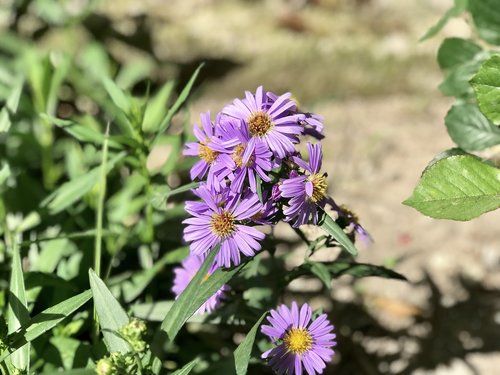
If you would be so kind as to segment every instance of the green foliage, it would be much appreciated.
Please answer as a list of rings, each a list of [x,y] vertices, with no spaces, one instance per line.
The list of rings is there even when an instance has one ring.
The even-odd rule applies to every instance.
[[[126,313],[118,302],[113,296],[102,280],[97,276],[93,270],[89,270],[89,278],[96,311],[99,320],[99,324],[103,333],[105,343],[110,352],[118,352],[125,354],[130,351],[129,344],[117,333],[121,328],[129,323],[129,318]]]
[[[487,118],[496,125],[500,125],[500,55],[494,55],[484,62],[478,72],[474,76],[470,82],[475,92],[480,109]]]
[[[245,338],[237,348],[234,352],[236,375],[245,375],[247,372],[248,364],[250,359],[253,346],[257,332],[263,320],[266,317],[267,313],[266,311],[256,322],[249,332],[247,334]]]
[[[344,232],[342,228],[327,214],[321,209],[323,217],[320,222],[319,225],[324,231],[330,235],[348,252],[353,256],[356,256],[358,252],[352,242]]]
[[[469,220],[482,214],[500,207],[500,170],[471,155],[458,155],[444,158],[436,162],[425,170],[420,181],[411,197],[404,202],[407,205],[415,208],[426,215],[436,218],[458,220]]]
[[[450,138],[461,148],[446,151],[436,157],[426,169],[412,195],[404,203],[419,210],[423,214],[436,218],[458,220],[469,220],[499,207],[500,175],[494,152],[491,158],[492,162],[478,158],[465,152],[482,151],[500,144],[500,114],[500,57],[495,49],[489,50],[482,48],[488,43],[500,45],[500,8],[495,0],[473,0],[465,2],[456,1],[454,6],[426,36],[434,36],[450,17],[457,16],[466,11],[470,13],[481,40],[468,40],[460,38],[448,38],[444,40],[439,49],[437,58],[439,65],[447,74],[439,87],[443,94],[456,97],[457,101],[446,115],[445,122]]]
[[[252,352],[261,323],[269,309],[276,307],[290,282],[299,277],[318,277],[330,289],[333,278],[349,275],[357,277],[374,276],[405,279],[390,269],[344,260],[358,254],[348,224],[321,211],[321,227],[327,233],[311,240],[300,237],[309,247],[303,264],[290,271],[276,248],[289,240],[267,236],[263,252],[236,267],[218,270],[208,277],[208,269],[218,249],[209,252],[204,264],[175,302],[171,291],[173,268],[187,256],[188,250],[182,240],[182,220],[187,216],[183,203],[199,182],[189,182],[190,161],[182,157],[182,149],[189,136],[189,115],[182,112],[195,92],[202,64],[180,88],[173,79],[167,79],[175,69],[161,70],[162,66],[150,55],[132,56],[121,63],[109,53],[97,34],[85,29],[94,22],[85,18],[92,13],[90,2],[81,13],[70,11],[62,4],[36,0],[21,12],[41,27],[40,31],[79,35],[83,29],[87,40],[59,51],[45,49],[42,38],[27,38],[16,32],[17,22],[0,35],[0,187],[0,319],[7,318],[6,333],[0,328],[0,368],[12,374],[21,369],[42,374],[182,374],[205,372],[245,374],[260,358]],[[443,52],[444,67],[451,69],[477,58],[473,44],[456,42]],[[223,285],[231,283],[222,310],[206,317],[196,314],[201,305]],[[230,350],[223,351],[210,342],[221,339],[213,335],[207,340],[199,340],[195,327],[207,328],[214,325],[221,337],[236,337],[253,325],[240,346],[230,338],[223,345]],[[346,250],[337,261],[326,263],[310,261],[309,255],[324,248],[336,246]],[[457,48],[462,48],[464,57],[452,56]],[[193,349],[185,350],[184,342],[193,342]]]
[[[470,103],[457,103],[449,111],[445,118],[445,122],[449,134],[453,141],[460,147],[465,150],[470,151],[482,150],[491,146],[500,144],[500,128],[494,125],[482,114],[477,105]]]

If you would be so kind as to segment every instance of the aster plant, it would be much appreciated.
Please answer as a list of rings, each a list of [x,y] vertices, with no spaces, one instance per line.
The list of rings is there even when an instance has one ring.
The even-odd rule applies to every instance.
[[[37,373],[44,374],[67,373],[110,375],[211,374],[323,374],[334,357],[333,349],[337,342],[332,323],[338,318],[323,312],[321,303],[309,304],[304,295],[293,293],[288,284],[299,278],[316,278],[323,283],[316,295],[329,298],[333,279],[346,274],[356,277],[371,276],[404,279],[401,275],[383,267],[355,262],[357,237],[369,242],[369,236],[354,213],[333,199],[329,171],[323,167],[323,141],[327,129],[320,115],[303,111],[290,93],[275,94],[260,87],[222,107],[219,112],[202,112],[192,131],[172,120],[188,98],[199,69],[167,110],[165,105],[174,86],[168,81],[156,94],[137,96],[114,82],[115,71],[97,73],[85,63],[74,67],[71,58],[62,62],[33,54],[14,63],[9,76],[16,77],[18,67],[32,67],[34,74],[9,81],[12,92],[0,121],[8,135],[0,139],[0,144],[10,159],[0,161],[0,186],[8,195],[0,198],[0,216],[6,216],[0,232],[0,285],[8,285],[8,291],[0,289],[0,373],[5,374]],[[78,102],[77,98],[88,97],[98,111],[63,119],[57,118],[55,108],[44,103],[57,103],[60,96]],[[166,144],[173,149],[162,167],[151,166],[151,157]],[[284,237],[278,225],[290,227],[296,236]],[[19,194],[19,187],[29,185],[36,194]],[[310,255],[324,253],[330,261],[319,261]],[[293,266],[288,262],[291,247],[296,247]],[[94,61],[96,50],[90,50],[87,61]],[[58,84],[73,88],[60,94]],[[9,128],[10,117],[21,125]],[[305,260],[294,262],[301,250]],[[318,231],[304,230],[306,226],[322,228]],[[25,208],[26,217],[18,214],[20,206]],[[74,88],[76,97],[68,96]]]
[[[259,326],[269,310],[267,320],[271,325],[263,325],[260,330],[270,340],[258,343],[264,351],[260,358],[279,374],[321,374],[334,355],[332,348],[336,344],[333,328],[324,312],[314,318],[311,306],[305,302],[300,309],[294,300],[289,308],[284,304],[274,309],[281,297],[287,294],[286,285],[299,276],[312,275],[318,277],[330,288],[330,282],[341,259],[356,267],[364,267],[353,260],[358,251],[353,244],[357,235],[366,242],[370,242],[369,234],[361,225],[356,215],[344,206],[338,205],[329,193],[329,180],[327,172],[322,169],[323,161],[322,141],[325,127],[321,116],[301,111],[290,93],[278,95],[258,87],[255,93],[245,92],[245,97],[227,105],[212,119],[207,112],[201,115],[201,125],[194,124],[195,142],[186,143],[184,155],[196,157],[189,173],[197,200],[185,201],[185,209],[189,216],[184,221],[183,239],[189,246],[189,254],[180,267],[174,269],[174,290],[176,302],[165,318],[163,328],[172,340],[193,313],[204,314],[207,321],[217,317],[233,323],[259,311],[264,312],[244,341],[235,351],[236,371],[238,375],[246,373],[253,343]],[[288,223],[307,244],[309,251],[303,264],[291,270],[271,265],[281,256],[276,249],[277,242],[275,227],[280,222]],[[318,250],[340,247],[339,260],[332,262],[314,262],[307,257]],[[259,283],[259,277],[265,279],[276,294],[265,298],[252,296],[252,288]],[[310,241],[302,230],[303,225],[320,226],[326,233]],[[249,299],[244,310],[234,310],[241,293]],[[391,271],[373,266],[382,276],[403,278]],[[245,272],[249,268],[254,268],[253,272]],[[177,318],[177,322],[167,320]]]

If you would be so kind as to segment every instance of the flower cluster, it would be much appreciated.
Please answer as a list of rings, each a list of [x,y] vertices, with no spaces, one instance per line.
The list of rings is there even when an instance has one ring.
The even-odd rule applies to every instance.
[[[205,279],[219,268],[235,266],[241,263],[244,257],[252,257],[261,250],[264,234],[255,227],[262,225],[274,225],[280,221],[284,221],[295,227],[305,224],[318,224],[322,209],[328,204],[359,233],[362,229],[353,215],[342,209],[327,194],[327,174],[322,172],[322,147],[320,143],[306,143],[307,157],[303,158],[298,147],[302,136],[309,136],[319,141],[324,138],[322,118],[314,114],[301,112],[289,93],[279,96],[260,87],[254,93],[246,92],[244,99],[236,99],[212,119],[209,112],[200,115],[201,126],[194,125],[194,134],[198,141],[186,144],[184,155],[199,157],[190,171],[191,180],[200,182],[198,187],[192,191],[199,200],[186,202],[185,207],[190,216],[185,221],[184,240],[190,243],[190,254],[174,272],[175,276],[172,290],[177,297],[181,294],[201,267],[210,251],[217,251],[214,262],[208,272]],[[306,304],[299,310],[297,304],[293,302],[291,310],[282,304],[277,311],[272,310],[268,320],[271,324],[262,327],[262,332],[269,337],[276,346],[263,354],[263,358],[268,358],[271,366],[280,374],[302,374],[303,366],[309,375],[321,373],[332,356],[335,336],[325,313],[313,321],[311,308]],[[229,287],[224,285],[198,309],[198,313],[212,312],[227,294]]]
[[[227,267],[240,264],[242,256],[252,256],[262,248],[260,242],[264,236],[253,226],[264,224],[273,225],[282,218],[296,226],[308,223],[318,223],[317,206],[324,206],[327,188],[326,175],[320,173],[322,153],[320,144],[308,144],[309,161],[302,160],[296,146],[301,135],[308,134],[321,138],[323,128],[321,118],[315,115],[299,112],[297,105],[289,93],[278,96],[259,87],[254,94],[246,92],[244,99],[235,99],[232,104],[226,106],[212,122],[209,112],[200,115],[201,127],[194,126],[194,134],[199,142],[187,143],[184,154],[199,157],[199,161],[193,166],[190,173],[192,179],[201,181],[200,187],[194,192],[202,201],[186,203],[186,209],[193,217],[185,220],[184,240],[189,241],[192,254],[203,256],[218,244],[222,246],[216,259],[216,265]]]

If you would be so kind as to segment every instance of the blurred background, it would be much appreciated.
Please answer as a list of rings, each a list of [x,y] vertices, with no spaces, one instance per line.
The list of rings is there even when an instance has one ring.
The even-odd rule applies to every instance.
[[[138,77],[132,90],[139,94],[145,92],[149,80],[154,91],[167,80],[177,79],[177,89],[182,88],[200,62],[206,62],[190,103],[191,122],[197,122],[199,112],[209,110],[215,113],[227,102],[260,85],[279,94],[290,90],[304,110],[321,114],[325,121],[325,168],[330,178],[330,192],[339,203],[348,203],[375,241],[370,244],[360,243],[360,261],[388,266],[407,276],[409,282],[369,278],[356,282],[345,276],[334,283],[330,298],[315,295],[322,285],[314,280],[292,283],[290,294],[309,295],[313,306],[329,310],[339,333],[339,354],[327,373],[345,374],[497,374],[500,367],[500,242],[498,235],[499,211],[486,214],[472,222],[464,223],[432,220],[401,204],[411,193],[427,163],[439,152],[453,146],[444,126],[443,119],[453,100],[442,96],[437,87],[443,77],[435,61],[438,44],[447,36],[470,37],[470,28],[464,19],[453,19],[435,39],[420,43],[419,38],[452,6],[453,0],[160,0],[66,1],[38,0],[28,1],[0,0],[0,41],[4,47],[15,42],[14,35],[50,51],[63,51],[76,55],[97,43],[105,47],[117,67],[126,67]],[[164,163],[171,149],[161,146],[151,157],[151,164]],[[56,116],[68,118],[74,110],[71,105],[60,105]],[[296,235],[284,225],[280,230],[283,237]],[[87,59],[85,63],[98,69],[99,59]],[[84,108],[92,103],[79,102]]]

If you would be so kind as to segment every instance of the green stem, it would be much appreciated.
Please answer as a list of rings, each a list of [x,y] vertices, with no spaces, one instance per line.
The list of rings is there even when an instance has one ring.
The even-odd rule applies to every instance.
[[[108,152],[109,130],[109,122],[106,128],[105,138],[103,144],[101,165],[99,185],[100,186],[98,199],[98,203],[96,217],[96,231],[94,253],[94,270],[98,277],[100,277],[102,251],[103,221],[104,203],[106,191],[106,168]],[[93,315],[94,319],[94,331],[93,337],[94,343],[97,343],[99,334],[99,324],[95,307],[94,304],[94,311]]]

